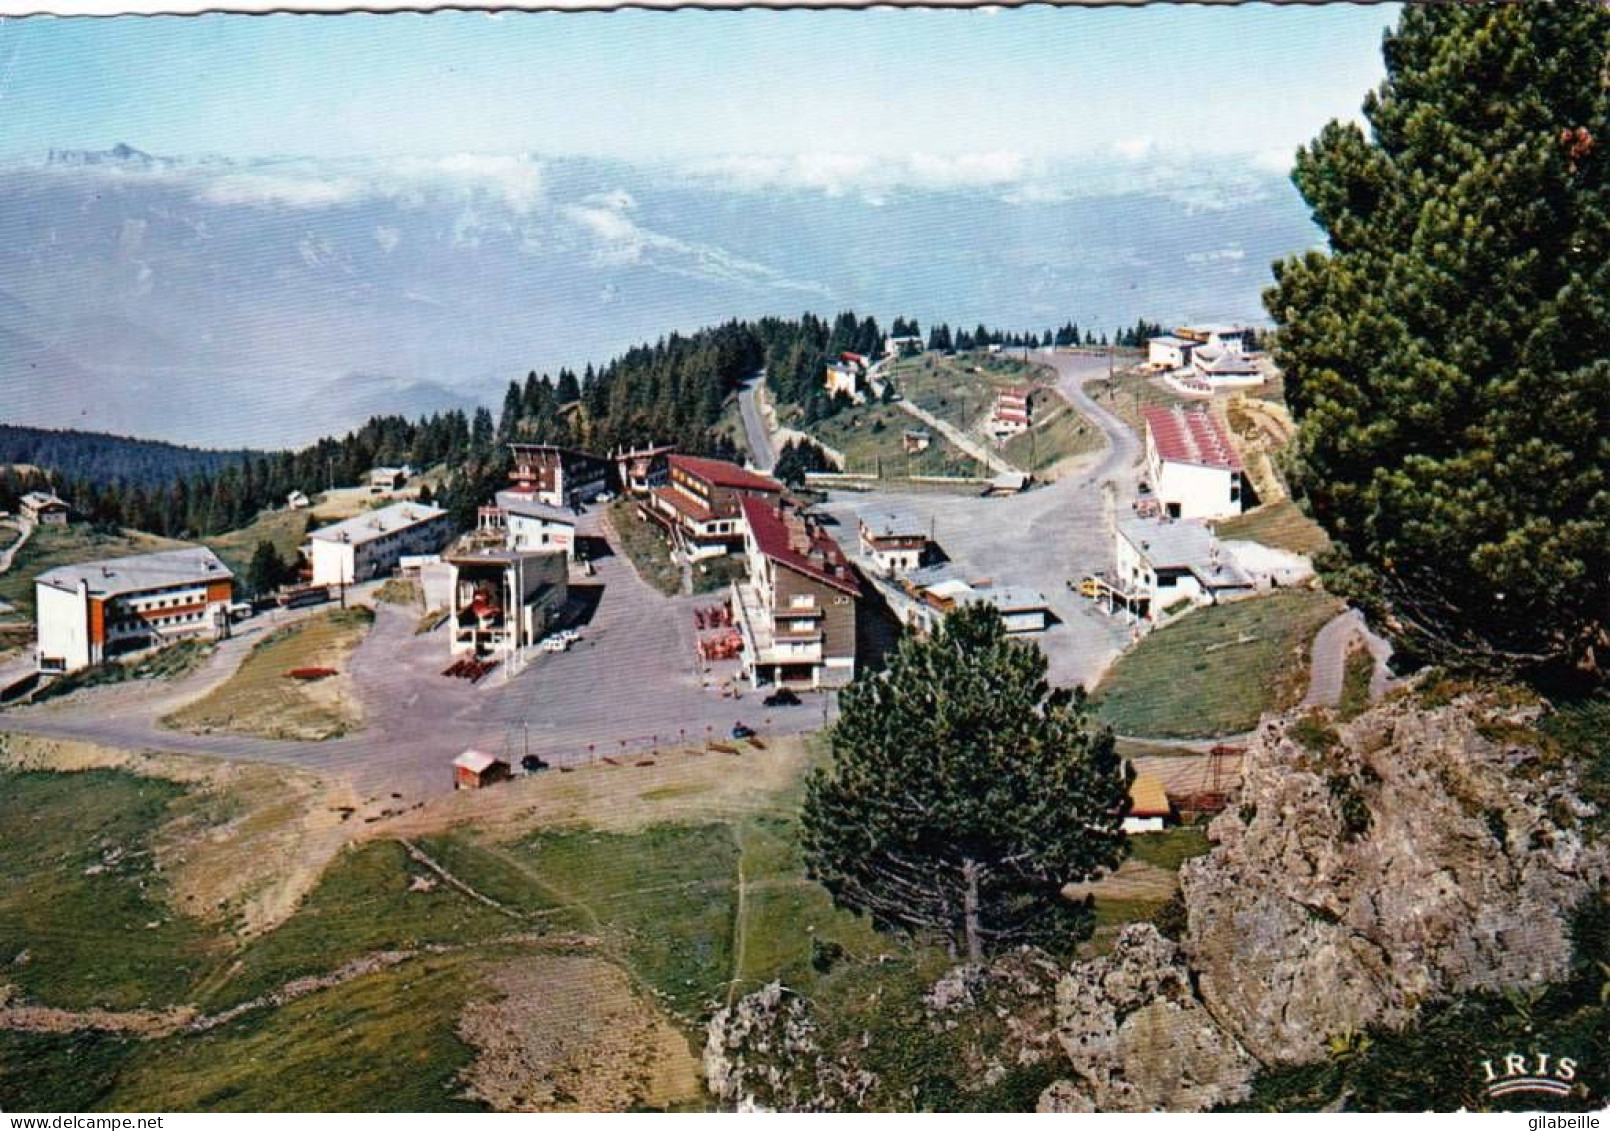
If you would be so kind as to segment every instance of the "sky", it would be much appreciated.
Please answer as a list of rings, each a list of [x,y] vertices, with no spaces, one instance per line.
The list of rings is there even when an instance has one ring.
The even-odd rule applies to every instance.
[[[992,175],[993,167],[1090,155],[1136,160],[1167,153],[1236,154],[1289,168],[1290,154],[1331,118],[1356,118],[1364,92],[1381,80],[1380,37],[1397,17],[1396,5],[1254,6],[1067,9],[543,13],[0,20],[0,156],[42,155],[49,148],[104,148],[120,141],[162,155],[369,157],[479,153],[595,156],[641,162],[748,161],[742,168],[763,177],[786,166],[794,176],[833,176],[833,163],[892,157],[932,177]]]

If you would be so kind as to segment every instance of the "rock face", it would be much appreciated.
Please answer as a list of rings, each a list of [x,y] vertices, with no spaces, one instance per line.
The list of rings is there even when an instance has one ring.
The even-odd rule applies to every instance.
[[[1541,983],[1563,975],[1570,957],[1568,918],[1575,905],[1610,874],[1606,851],[1583,840],[1582,819],[1590,815],[1566,773],[1533,744],[1535,710],[1471,696],[1429,710],[1400,695],[1335,732],[1308,716],[1289,715],[1267,721],[1247,755],[1240,799],[1209,827],[1215,850],[1185,866],[1181,878],[1189,925],[1183,947],[1205,1004],[1253,1055],[1265,1063],[1297,1063],[1323,1056],[1326,1037],[1372,1024],[1402,1025],[1427,1001],[1468,992]]]
[[[1583,822],[1594,812],[1580,800],[1570,773],[1536,742],[1536,709],[1473,694],[1430,708],[1403,693],[1337,730],[1326,715],[1294,713],[1266,720],[1247,753],[1239,799],[1209,827],[1214,850],[1184,865],[1181,883],[1188,927],[1178,948],[1146,924],[1125,929],[1112,955],[1076,965],[1058,987],[1058,1033],[1073,1072],[1042,1095],[1046,1110],[1199,1110],[1240,1099],[1257,1065],[1293,1064],[1323,1058],[1328,1037],[1374,1025],[1402,1026],[1424,1003],[1465,993],[1539,984],[1564,975],[1570,958],[1569,917],[1576,904],[1610,879],[1610,850],[1586,840]]]
[[[1110,955],[1080,964],[1058,985],[1056,1035],[1073,1065],[1075,1079],[1053,1085],[1040,1099],[1041,1111],[1197,1111],[1242,1099],[1257,1064],[1241,1045],[1219,1025],[1198,999],[1176,945],[1147,923],[1125,927]]]
[[[708,1089],[724,1105],[743,1111],[780,1110],[814,1112],[857,1109],[866,1093],[877,1084],[877,1077],[821,1047],[817,1027],[804,1000],[774,982],[717,1012],[708,1026],[704,1062]]]

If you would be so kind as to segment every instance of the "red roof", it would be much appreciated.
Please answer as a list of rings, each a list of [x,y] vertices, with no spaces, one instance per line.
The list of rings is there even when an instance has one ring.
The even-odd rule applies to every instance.
[[[781,485],[771,478],[754,473],[727,461],[674,454],[669,457],[669,464],[714,485],[736,489],[780,493]]]
[[[795,511],[785,512],[774,502],[745,496],[740,501],[746,524],[761,552],[776,562],[801,574],[857,597],[861,594],[860,584],[842,551],[833,540]]]
[[[1144,411],[1147,428],[1163,460],[1240,471],[1242,465],[1224,428],[1213,415],[1201,406],[1184,407],[1176,405],[1147,407]]]

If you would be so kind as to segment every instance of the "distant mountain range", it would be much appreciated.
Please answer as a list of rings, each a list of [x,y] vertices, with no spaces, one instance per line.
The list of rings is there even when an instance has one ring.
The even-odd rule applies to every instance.
[[[1258,319],[1270,260],[1314,244],[1318,235],[1284,176],[1234,159],[1025,167],[1011,162],[817,162],[743,158],[678,167],[498,156],[330,160],[161,157],[124,144],[105,151],[54,150],[43,159],[0,166],[0,421],[106,431],[223,448],[284,446],[345,429],[378,412],[417,414],[499,401],[504,384],[526,372],[606,360],[630,344],[736,317],[840,310],[1017,329],[1062,324],[1112,328],[1138,319]]]

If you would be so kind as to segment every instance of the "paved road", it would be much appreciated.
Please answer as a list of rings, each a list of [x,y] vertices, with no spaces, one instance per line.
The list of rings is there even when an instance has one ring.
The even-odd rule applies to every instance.
[[[757,402],[757,391],[764,383],[766,374],[763,370],[740,387],[739,395],[740,412],[753,465],[758,471],[769,472],[775,467],[776,454],[773,442]]]
[[[736,702],[719,694],[717,672],[708,687],[695,659],[693,609],[716,602],[716,595],[668,599],[641,580],[622,556],[598,559],[596,577],[578,580],[575,587],[602,586],[597,605],[580,643],[564,654],[540,654],[525,671],[508,679],[498,670],[476,686],[440,674],[450,661],[445,631],[415,636],[416,611],[382,604],[374,627],[352,657],[350,668],[363,705],[367,725],[354,736],[314,743],[179,733],[160,727],[155,720],[228,678],[268,625],[257,626],[224,643],[204,667],[172,685],[124,684],[77,695],[68,701],[0,712],[0,728],[116,746],[288,764],[349,779],[363,798],[402,795],[391,803],[402,806],[451,789],[450,759],[471,745],[517,759],[526,749],[559,766],[612,754],[640,757],[655,745],[723,736],[739,719],[765,733],[794,733],[822,726],[825,697],[806,696],[803,706],[767,711],[752,691]],[[603,534],[602,511],[593,511],[578,524],[582,534]]]
[[[1376,701],[1389,690],[1395,682],[1388,666],[1393,650],[1390,643],[1370,630],[1362,613],[1355,608],[1339,614],[1321,628],[1312,643],[1310,687],[1303,701],[1304,706],[1336,706],[1340,701],[1344,682],[1346,658],[1355,640],[1360,641],[1369,652],[1374,662],[1369,691],[1371,702]]]
[[[855,553],[857,515],[893,506],[914,513],[930,525],[941,548],[970,578],[1029,586],[1044,594],[1060,623],[1033,637],[1047,654],[1050,680],[1060,685],[1093,685],[1131,638],[1131,629],[1067,589],[1067,580],[1110,565],[1111,547],[1105,525],[1102,483],[1113,481],[1117,506],[1125,511],[1134,497],[1140,442],[1124,422],[1083,393],[1082,382],[1106,373],[1105,359],[1057,354],[1058,390],[1103,431],[1107,448],[1090,457],[1087,466],[1041,488],[1007,498],[922,494],[834,492],[822,509],[837,522],[831,530],[848,552]]]

